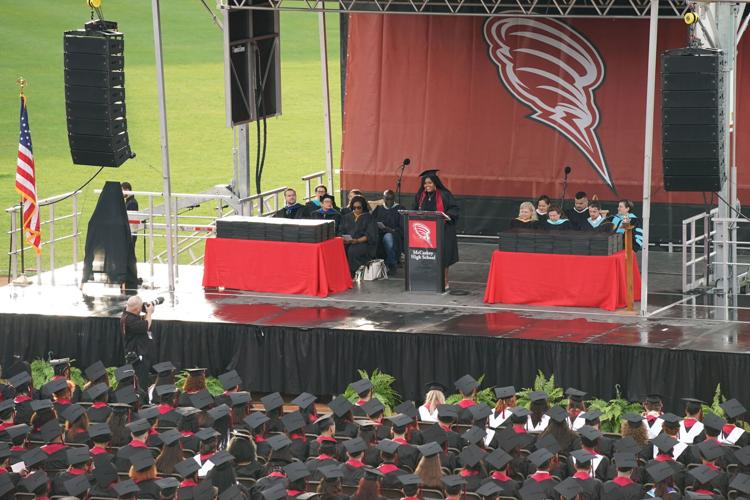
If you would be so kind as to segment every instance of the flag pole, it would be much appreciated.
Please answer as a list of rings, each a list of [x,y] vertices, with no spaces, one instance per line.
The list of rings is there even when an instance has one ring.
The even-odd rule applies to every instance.
[[[24,249],[25,245],[25,232],[23,222],[23,197],[21,197],[19,201],[19,228],[21,236],[20,239],[21,263],[21,276],[25,276],[25,253]],[[19,87],[20,98],[25,101],[24,87],[26,86],[27,81],[20,75],[16,81],[16,82]]]

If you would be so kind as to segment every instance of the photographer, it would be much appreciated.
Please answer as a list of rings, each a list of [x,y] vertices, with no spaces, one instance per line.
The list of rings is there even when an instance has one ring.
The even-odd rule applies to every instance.
[[[141,387],[146,387],[150,384],[149,375],[152,363],[156,358],[155,347],[151,331],[152,323],[152,316],[154,309],[154,302],[144,304],[142,299],[137,295],[129,298],[124,311],[120,319],[121,333],[123,337],[126,356],[131,352],[136,354],[138,359],[132,363]],[[146,314],[141,317],[142,310]]]

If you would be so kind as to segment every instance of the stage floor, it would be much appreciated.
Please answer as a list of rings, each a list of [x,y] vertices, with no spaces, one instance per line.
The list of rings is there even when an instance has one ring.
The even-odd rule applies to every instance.
[[[452,292],[444,294],[408,293],[403,290],[403,269],[386,280],[356,284],[352,290],[325,298],[319,298],[235,291],[204,291],[201,285],[202,266],[180,266],[175,292],[171,295],[163,288],[140,289],[139,293],[146,301],[162,295],[167,301],[156,308],[155,319],[208,323],[225,323],[329,329],[475,336],[720,352],[746,353],[750,348],[750,303],[736,310],[736,321],[717,321],[716,310],[700,296],[683,296],[680,292],[680,254],[652,251],[649,308],[652,316],[647,320],[623,311],[610,312],[584,308],[557,308],[510,305],[487,305],[482,302],[493,244],[461,241],[461,262],[451,268],[450,280]],[[81,292],[77,284],[78,273],[70,266],[55,271],[55,286],[50,285],[51,275],[42,275],[42,285],[16,286],[7,284],[0,295],[0,314],[29,314],[76,317],[120,317],[127,296],[103,285],[87,284]],[[153,278],[148,265],[139,264],[139,271],[146,282],[166,283],[166,267],[155,265]],[[549,293],[555,293],[555,285],[552,281]]]

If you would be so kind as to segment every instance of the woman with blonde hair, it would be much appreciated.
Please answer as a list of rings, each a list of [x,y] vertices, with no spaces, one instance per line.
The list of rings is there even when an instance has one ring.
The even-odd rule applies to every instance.
[[[520,204],[518,217],[512,220],[510,225],[511,229],[516,229],[520,228],[525,229],[537,229],[538,219],[536,210],[534,206],[531,202],[526,201]]]
[[[430,382],[425,387],[426,394],[424,404],[418,408],[419,416],[419,420],[426,422],[438,422],[437,406],[445,404],[445,395],[446,387],[437,382]]]

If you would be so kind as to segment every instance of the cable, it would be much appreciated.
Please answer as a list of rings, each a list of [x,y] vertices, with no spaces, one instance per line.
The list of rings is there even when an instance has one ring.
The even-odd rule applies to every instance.
[[[223,32],[223,27],[222,25],[214,13],[206,3],[204,0],[200,0],[203,5],[208,12],[216,26]]]
[[[733,211],[739,216],[744,219],[750,222],[750,218],[749,218],[743,214],[738,210],[731,206],[722,196],[717,193],[715,193],[718,198],[723,202]]]
[[[82,191],[85,187],[100,174],[104,167],[100,167],[98,171],[82,185],[71,193],[64,197],[49,203],[45,204],[45,206],[55,204],[61,202],[77,193]]]

